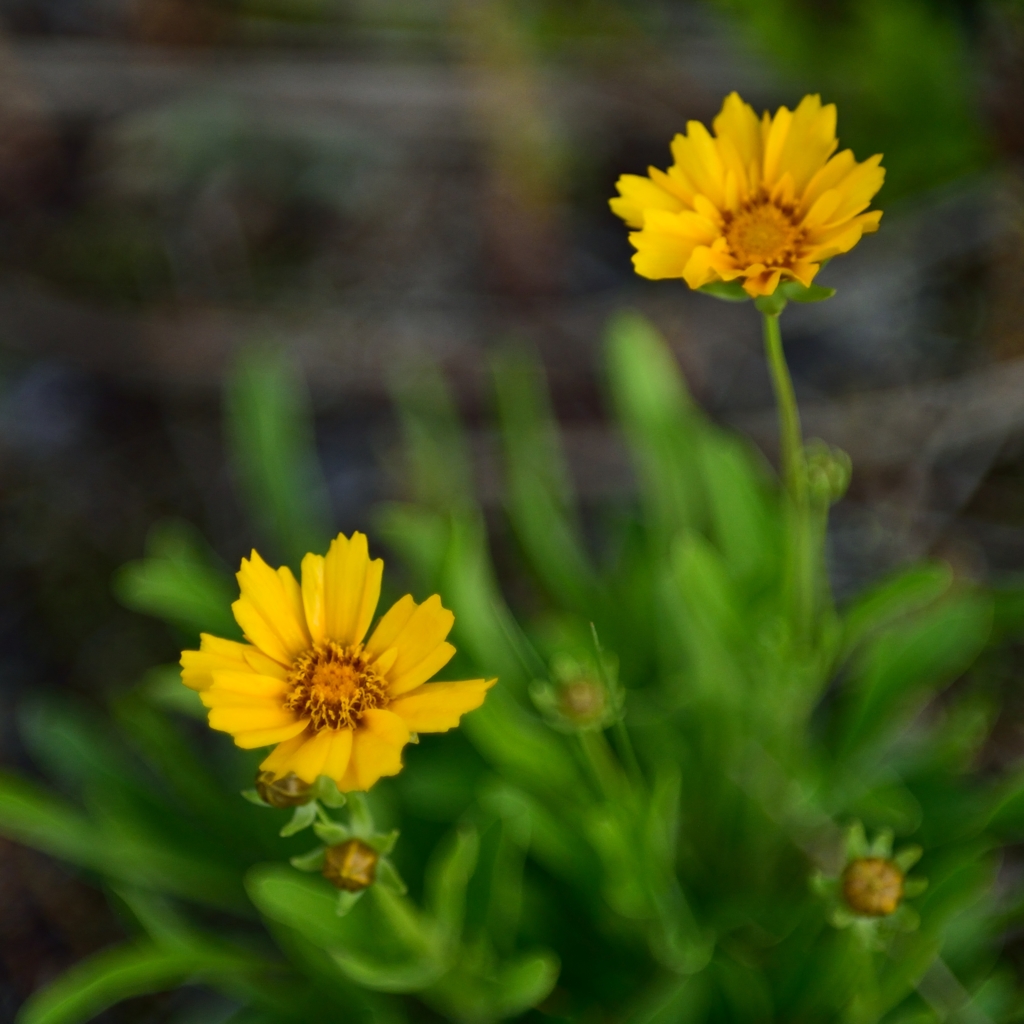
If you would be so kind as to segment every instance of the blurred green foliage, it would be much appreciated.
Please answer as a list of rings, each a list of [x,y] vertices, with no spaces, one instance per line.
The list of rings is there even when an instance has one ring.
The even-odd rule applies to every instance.
[[[622,314],[610,325],[607,348],[608,395],[634,459],[639,501],[591,523],[577,504],[540,365],[520,351],[499,354],[492,367],[505,467],[504,511],[518,551],[510,579],[527,613],[517,617],[506,603],[492,561],[485,517],[473,497],[471,453],[442,377],[418,368],[396,388],[409,463],[409,500],[379,509],[377,532],[401,558],[420,598],[437,591],[456,614],[454,675],[499,674],[502,682],[459,731],[408,747],[404,772],[373,787],[367,811],[380,829],[401,828],[392,874],[339,917],[335,889],[287,864],[312,862],[302,835],[315,816],[253,806],[236,795],[252,782],[259,756],[206,731],[195,696],[173,681],[174,667],[158,668],[99,717],[72,703],[39,702],[22,709],[21,733],[50,787],[5,772],[0,778],[0,832],[77,865],[107,891],[132,937],[84,961],[33,997],[20,1013],[23,1024],[74,1024],[129,996],[201,983],[233,1000],[236,1021],[409,1021],[429,1012],[462,1024],[514,1019],[732,1022],[1018,1020],[1024,1010],[1019,983],[1004,946],[1024,907],[1012,850],[1024,837],[1024,773],[991,771],[982,756],[1002,708],[998,649],[1024,631],[1024,598],[957,579],[944,564],[915,565],[836,611],[821,579],[808,632],[787,592],[790,517],[770,469],[746,441],[711,425],[693,402],[668,348],[643,319]],[[259,527],[287,560],[329,541],[308,411],[292,369],[265,347],[240,359],[228,384],[226,407],[242,491]],[[162,617],[188,637],[201,629],[227,634],[231,581],[186,526],[161,525],[144,559],[123,568],[114,585],[128,606]],[[898,927],[835,909],[847,842],[867,847],[861,823],[879,851],[911,840],[922,852]],[[583,682],[608,696],[611,714],[574,731],[571,703],[550,717],[561,686]],[[530,705],[541,682],[549,705]],[[339,827],[315,823],[321,839]]]
[[[885,153],[886,201],[940,185],[980,169],[990,155],[990,143],[981,110],[982,62],[974,44],[966,8],[958,4],[908,0],[842,0],[820,4],[805,0],[712,0],[717,6],[735,16],[737,25],[756,46],[773,57],[780,75],[802,89],[810,82],[826,101],[837,103],[841,112],[839,128],[843,147],[851,147],[860,159],[878,151]]]

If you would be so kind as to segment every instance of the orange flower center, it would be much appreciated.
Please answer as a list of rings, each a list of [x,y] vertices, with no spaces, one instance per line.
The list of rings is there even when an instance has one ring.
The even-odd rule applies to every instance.
[[[762,193],[741,205],[735,213],[729,212],[724,213],[724,234],[734,257],[742,265],[790,266],[795,261],[804,233],[795,220],[795,212],[791,207],[778,205]]]
[[[904,877],[897,865],[887,859],[871,857],[856,859],[850,862],[843,875],[843,893],[847,903],[857,913],[868,916],[886,916],[895,912],[903,898]]]
[[[348,728],[353,730],[365,711],[385,707],[389,702],[385,681],[368,666],[360,645],[345,648],[331,640],[313,647],[298,658],[289,679],[290,688],[283,705],[303,718],[308,718],[313,730]]]

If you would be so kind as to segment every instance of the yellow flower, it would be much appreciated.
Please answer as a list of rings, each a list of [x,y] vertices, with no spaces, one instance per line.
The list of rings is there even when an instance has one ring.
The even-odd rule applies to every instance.
[[[622,175],[617,183],[619,197],[610,200],[611,209],[634,229],[629,238],[637,250],[632,259],[637,273],[650,279],[683,278],[693,290],[716,281],[739,281],[750,296],[772,295],[781,280],[795,280],[808,287],[823,261],[850,250],[864,234],[877,230],[881,211],[864,212],[885,179],[880,154],[858,164],[850,150],[836,152],[836,105],[822,106],[819,95],[805,97],[793,113],[782,106],[772,118],[766,111],[761,119],[735,92],[728,96],[713,123],[714,136],[699,122],[689,121],[686,135],[677,135],[670,144],[675,163],[665,172],[649,167],[649,177]]]
[[[200,650],[182,652],[182,682],[200,693],[212,728],[232,734],[237,745],[246,749],[278,744],[259,767],[279,777],[292,772],[307,784],[327,775],[344,791],[367,790],[381,777],[401,771],[401,750],[415,732],[443,732],[458,725],[461,715],[480,706],[496,679],[427,683],[456,653],[446,639],[455,619],[436,594],[419,605],[408,594],[392,606],[364,643],[379,600],[383,561],[370,561],[366,536],[355,532],[350,539],[339,534],[325,556],[307,553],[301,565],[301,587],[288,567],[272,570],[254,550],[237,575],[241,594],[231,608],[248,642],[242,643],[202,634]]]

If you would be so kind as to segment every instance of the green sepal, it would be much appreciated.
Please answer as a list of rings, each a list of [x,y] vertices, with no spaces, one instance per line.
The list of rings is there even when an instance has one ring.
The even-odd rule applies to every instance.
[[[256,789],[248,789],[241,791],[241,796],[246,800],[255,805],[267,808],[271,807],[271,805],[264,801]]]
[[[920,846],[915,845],[901,848],[893,857],[893,861],[904,874],[910,870],[921,858],[923,851]]]
[[[324,846],[319,846],[304,854],[291,857],[290,862],[292,866],[301,871],[310,872],[318,872],[323,869],[325,862],[325,856],[326,852]]]
[[[295,808],[293,815],[290,821],[282,827],[279,833],[280,837],[288,837],[308,827],[313,823],[317,814],[317,804],[315,800]]]
[[[408,892],[408,888],[392,863],[389,859],[382,857],[378,862],[376,870],[376,883],[398,895],[404,895]]]
[[[894,837],[894,831],[890,828],[883,828],[877,832],[869,850],[869,856],[889,860],[892,856],[892,845]]]
[[[699,288],[700,292],[725,301],[736,302],[749,301],[751,297],[743,288],[737,280],[729,282],[721,281],[713,281]]]
[[[387,833],[376,833],[364,840],[369,846],[382,855],[387,855],[393,850],[400,834],[399,830],[395,829]]]
[[[810,303],[822,301],[830,298],[836,294],[836,289],[818,285],[805,286],[797,281],[781,282],[777,289],[777,293],[781,291],[786,300],[802,303]]]
[[[336,822],[327,822],[317,821],[313,827],[314,834],[328,846],[334,846],[345,842],[352,838],[352,832],[345,826]]]
[[[312,796],[326,807],[337,809],[345,806],[347,799],[344,793],[340,792],[335,781],[327,776],[322,775],[317,778],[312,790]]]
[[[869,856],[869,846],[863,824],[858,820],[851,824],[847,831],[845,839],[845,849],[847,861],[862,858]]]
[[[366,890],[361,890],[356,892],[352,892],[345,890],[339,890],[338,895],[336,909],[337,916],[342,917],[348,914],[363,895]]]

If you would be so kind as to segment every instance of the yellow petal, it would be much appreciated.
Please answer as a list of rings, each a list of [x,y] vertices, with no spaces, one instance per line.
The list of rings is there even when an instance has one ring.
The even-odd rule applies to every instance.
[[[679,199],[649,178],[633,175],[621,175],[616,184],[620,195],[608,201],[613,212],[620,217],[631,227],[638,228],[643,226],[645,211],[650,208],[677,211],[684,207]]]
[[[372,657],[389,647],[397,647],[398,654],[386,677],[391,695],[396,695],[418,686],[447,663],[454,654],[454,648],[444,641],[454,623],[454,614],[444,608],[438,595],[433,595],[420,605],[403,598],[381,621],[367,645],[367,651]],[[399,621],[402,625],[398,631],[393,630]],[[388,618],[398,608],[393,620]]]
[[[647,212],[644,230],[630,234],[630,240],[638,249],[633,258],[634,267],[640,275],[652,279],[682,277],[685,268],[696,246],[700,244],[710,244],[718,235],[718,228],[706,218],[694,212],[686,211],[675,214],[652,210]]]
[[[203,633],[200,638],[201,642],[200,649],[183,651],[180,662],[182,666],[182,682],[192,690],[201,691],[209,687],[213,683],[212,672],[221,669],[245,670],[248,666],[245,654],[253,649],[248,645]]]
[[[393,697],[407,692],[428,681],[449,662],[456,652],[455,646],[443,641],[428,655],[405,672],[398,674],[394,669],[385,675],[389,682],[388,693]]]
[[[849,174],[856,164],[852,151],[848,149],[836,154],[818,171],[807,185],[802,198],[801,210],[805,212],[810,209],[820,196],[825,192],[838,186],[841,181]]]
[[[792,113],[784,106],[779,108],[774,117],[770,119],[766,116],[762,123],[762,133],[767,127],[767,134],[764,140],[764,157],[762,179],[765,188],[773,187],[780,173],[780,162],[792,121]]]
[[[209,713],[209,725],[214,729],[234,734],[256,730],[288,726],[296,721],[295,714],[279,705],[267,704],[262,706],[248,707],[212,707]]]
[[[379,598],[383,564],[381,559],[370,561],[366,536],[356,531],[349,540],[342,533],[332,542],[324,563],[323,577],[324,589],[325,633],[327,637],[343,645],[355,644],[362,641],[373,617]]]
[[[322,644],[326,637],[325,627],[324,592],[324,557],[309,552],[303,559],[301,566],[301,585],[304,611],[308,630],[313,644]]]
[[[781,278],[781,269],[770,270],[762,268],[748,277],[743,284],[744,289],[754,298],[764,295],[770,295],[774,293]]]
[[[833,216],[833,223],[837,223],[847,218],[852,217],[865,210],[884,182],[885,169],[880,166],[881,155],[875,155],[854,168],[837,187],[842,193],[843,197]]]
[[[289,686],[287,682],[275,677],[262,675],[249,671],[239,671],[217,670],[213,676],[214,683],[210,689],[218,691],[229,691],[261,697],[281,697],[288,692]]]
[[[296,656],[309,647],[311,642],[306,627],[300,589],[290,570],[285,566],[274,572],[254,550],[249,560],[243,559],[237,576],[242,594],[232,606],[235,617],[247,638],[265,654],[285,665],[290,664]]]
[[[354,734],[352,729],[341,729],[339,730],[332,730],[333,738],[332,744],[321,772],[340,785],[346,775],[351,756]]]
[[[820,268],[819,263],[798,261],[790,269],[793,278],[798,281],[806,287],[809,287]]]
[[[687,123],[687,136],[676,135],[671,145],[676,164],[688,180],[692,182],[698,192],[710,199],[719,209],[723,209],[725,169],[717,145],[705,126],[696,120]]]
[[[804,97],[791,117],[788,130],[771,180],[766,177],[766,183],[788,172],[792,177],[796,194],[800,196],[814,176],[826,163],[837,147],[836,130],[836,108],[834,104],[822,105],[819,95],[810,95]]]
[[[388,709],[403,719],[412,732],[443,732],[457,726],[462,715],[482,706],[487,690],[496,683],[496,679],[477,679],[467,681],[430,683],[420,686],[391,703]]]
[[[695,290],[715,279],[717,275],[712,266],[712,252],[709,246],[703,245],[695,248],[683,271],[683,276],[690,288]]]
[[[842,198],[841,192],[837,189],[831,189],[822,193],[803,219],[802,226],[807,229],[813,229],[830,223],[834,214],[838,207]]]
[[[397,601],[379,621],[375,630],[365,645],[365,652],[372,661],[379,658],[391,648],[395,647],[396,641],[418,606],[411,595],[407,594]]]
[[[236,707],[269,708],[278,709],[282,707],[282,702],[279,698],[243,693],[211,687],[200,694],[201,701],[207,708],[222,707]]]
[[[295,752],[291,757],[289,767],[302,781],[312,784],[320,774],[324,774],[324,767],[331,752],[336,731],[325,729],[314,733]]]
[[[234,735],[234,741],[237,746],[246,749],[252,749],[289,740],[306,729],[308,724],[304,719],[284,726],[247,730]]]
[[[759,121],[752,107],[744,102],[735,91],[725,99],[721,111],[712,124],[724,165],[735,171],[739,182],[746,190],[747,182],[747,168],[754,163],[760,163],[762,151],[762,141]]]
[[[279,777],[288,774],[291,757],[306,741],[312,733],[308,733],[299,731],[300,733],[280,743],[264,760],[260,765],[260,770],[272,772]]]
[[[648,172],[652,181],[667,193],[679,200],[678,209],[692,208],[697,192],[685,174],[677,167],[671,167],[667,173],[653,167],[649,167]]]
[[[380,777],[397,774],[402,769],[401,752],[409,737],[409,729],[399,716],[387,710],[375,709],[364,713],[354,734],[350,764],[344,782],[352,788],[367,790],[378,781]]]

